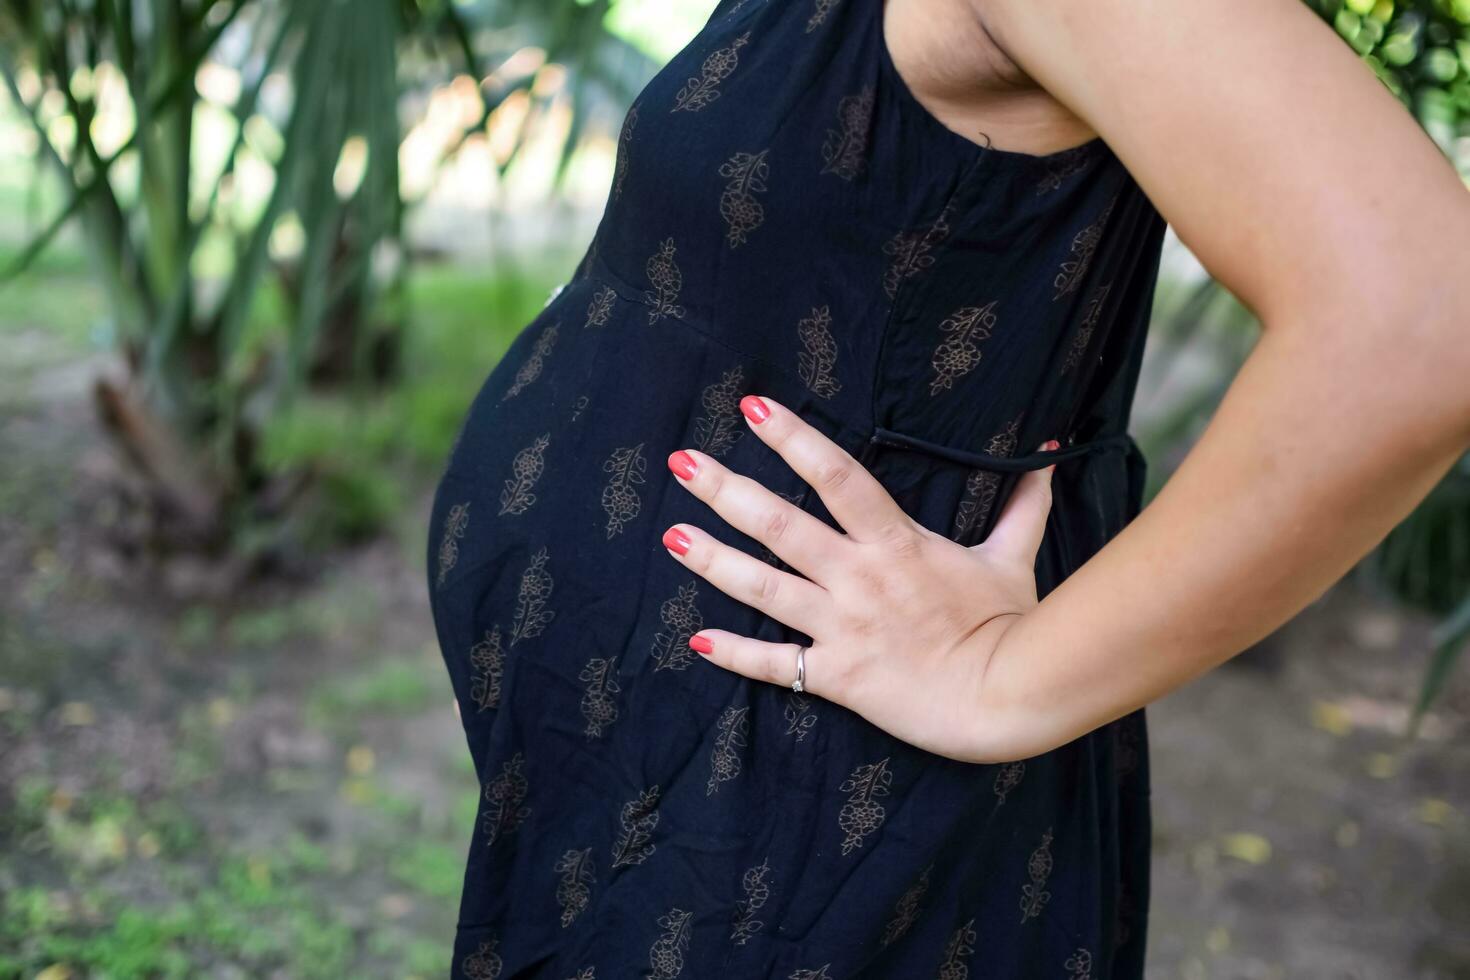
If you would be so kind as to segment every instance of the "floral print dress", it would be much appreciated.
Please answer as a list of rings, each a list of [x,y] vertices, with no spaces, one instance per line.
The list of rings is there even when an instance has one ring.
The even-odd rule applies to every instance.
[[[435,625],[482,792],[468,852],[452,971],[469,980],[1069,978],[1142,977],[1150,838],[1145,721],[1140,711],[1036,758],[996,765],[963,764],[907,745],[835,703],[719,670],[688,649],[689,635],[709,625],[776,642],[807,638],[710,587],[667,556],[659,537],[670,524],[687,521],[773,564],[778,559],[677,486],[663,464],[670,451],[695,446],[836,527],[817,495],[743,425],[736,403],[747,392],[770,394],[853,453],[915,520],[966,545],[984,541],[1021,472],[1050,462],[1031,450],[1050,437],[1063,443],[1036,573],[1043,596],[1117,534],[1140,509],[1145,462],[1126,431],[1155,284],[1165,222],[1101,138],[1045,156],[995,149],[952,132],[917,101],[892,63],[882,32],[883,0],[722,0],[700,33],[643,89],[625,114],[604,218],[570,278],[519,335],[474,399],[434,497],[426,567]]]

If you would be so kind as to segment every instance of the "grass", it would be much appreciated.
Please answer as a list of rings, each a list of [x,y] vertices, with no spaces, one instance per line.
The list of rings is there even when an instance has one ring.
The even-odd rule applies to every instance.
[[[0,336],[11,338],[24,331],[43,330],[65,342],[63,346],[51,346],[54,357],[48,363],[69,359],[77,352],[99,349],[107,340],[103,326],[106,304],[104,293],[93,277],[85,254],[74,248],[57,246],[43,253],[24,276],[0,283]],[[20,248],[0,243],[0,270],[8,269],[20,253]]]
[[[316,727],[343,726],[366,715],[411,714],[426,710],[436,698],[442,699],[443,687],[437,675],[427,675],[424,658],[404,658],[382,660],[352,674],[333,678],[310,695],[306,703],[306,719]]]
[[[346,975],[355,945],[352,928],[321,903],[318,888],[335,873],[324,849],[294,833],[266,853],[212,853],[217,846],[177,800],[165,799],[142,805],[126,797],[106,794],[73,800],[62,789],[34,776],[23,779],[16,793],[16,850],[33,860],[42,854],[69,870],[61,887],[28,885],[8,891],[0,902],[0,976],[15,976],[56,964],[101,978],[196,977],[202,964],[233,963],[255,976],[283,966],[294,976],[323,978]]]
[[[317,394],[303,398],[266,428],[263,452],[271,466],[282,468],[309,465],[317,475],[317,495],[303,524],[315,530],[317,542],[360,540],[382,529],[394,514],[404,512],[413,480],[435,472],[450,448],[462,418],[485,375],[502,356],[522,326],[538,312],[549,288],[564,274],[566,263],[549,262],[534,266],[503,269],[492,275],[451,264],[417,269],[406,288],[401,311],[408,325],[404,344],[401,382],[387,390]]]
[[[250,976],[410,978],[444,975],[467,842],[479,799],[467,753],[447,754],[427,767],[393,740],[410,726],[448,713],[448,691],[435,658],[412,644],[432,640],[427,630],[389,641],[378,581],[355,569],[341,542],[388,532],[417,560],[417,523],[395,524],[434,474],[478,385],[571,262],[494,273],[446,265],[418,269],[404,294],[403,383],[368,395],[344,391],[301,400],[266,430],[269,459],[281,466],[310,465],[320,476],[315,494],[298,517],[337,573],[274,595],[174,608],[117,604],[49,543],[70,517],[63,489],[90,416],[82,403],[66,417],[76,432],[28,431],[14,420],[40,414],[40,394],[29,382],[109,348],[106,303],[79,251],[63,239],[20,279],[0,287],[0,340],[19,353],[0,366],[1,446],[16,464],[0,473],[0,502],[15,501],[9,517],[45,544],[30,545],[0,608],[0,734],[29,754],[19,777],[0,789],[0,976],[58,980]],[[320,748],[241,769],[240,757],[292,738]],[[163,698],[136,690],[137,670],[117,671],[118,657],[151,657],[145,679],[165,691]],[[157,731],[156,761],[112,732]],[[86,627],[93,616],[126,630],[115,642]],[[269,667],[299,655],[288,681]],[[141,792],[132,788],[147,765],[158,770]],[[56,446],[30,446],[40,432]],[[0,267],[16,252],[0,245]]]

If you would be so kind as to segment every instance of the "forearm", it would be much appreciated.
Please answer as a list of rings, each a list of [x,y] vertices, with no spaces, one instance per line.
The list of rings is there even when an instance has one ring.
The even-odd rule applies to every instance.
[[[1255,643],[1300,611],[1346,573],[1425,497],[1470,444],[1470,383],[1463,367],[1470,308],[1464,288],[1446,287],[1406,322],[1345,330],[1324,320],[1347,311],[1322,311],[1322,322],[1269,323],[1201,438],[1159,493],[1131,523],[1007,631],[986,669],[979,717],[992,727],[997,756],[1021,758],[1066,742],[1162,696]]]

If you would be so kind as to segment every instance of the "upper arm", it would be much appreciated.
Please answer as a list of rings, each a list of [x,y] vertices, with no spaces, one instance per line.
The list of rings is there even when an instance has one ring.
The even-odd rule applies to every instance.
[[[970,0],[989,34],[1037,83],[1096,129],[1182,240],[1213,275],[1264,321],[1310,309],[1413,315],[1435,299],[1465,302],[1464,276],[1452,267],[1470,253],[1470,195],[1442,152],[1344,41],[1299,0]]]

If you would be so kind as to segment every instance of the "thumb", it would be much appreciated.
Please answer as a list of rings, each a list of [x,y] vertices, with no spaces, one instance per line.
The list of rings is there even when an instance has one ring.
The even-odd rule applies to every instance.
[[[990,534],[982,544],[989,550],[1001,552],[1024,562],[1034,563],[1044,534],[1052,500],[1051,485],[1055,462],[1043,468],[1025,472],[1017,482]],[[1058,440],[1049,440],[1037,448],[1044,451],[1059,448]]]

